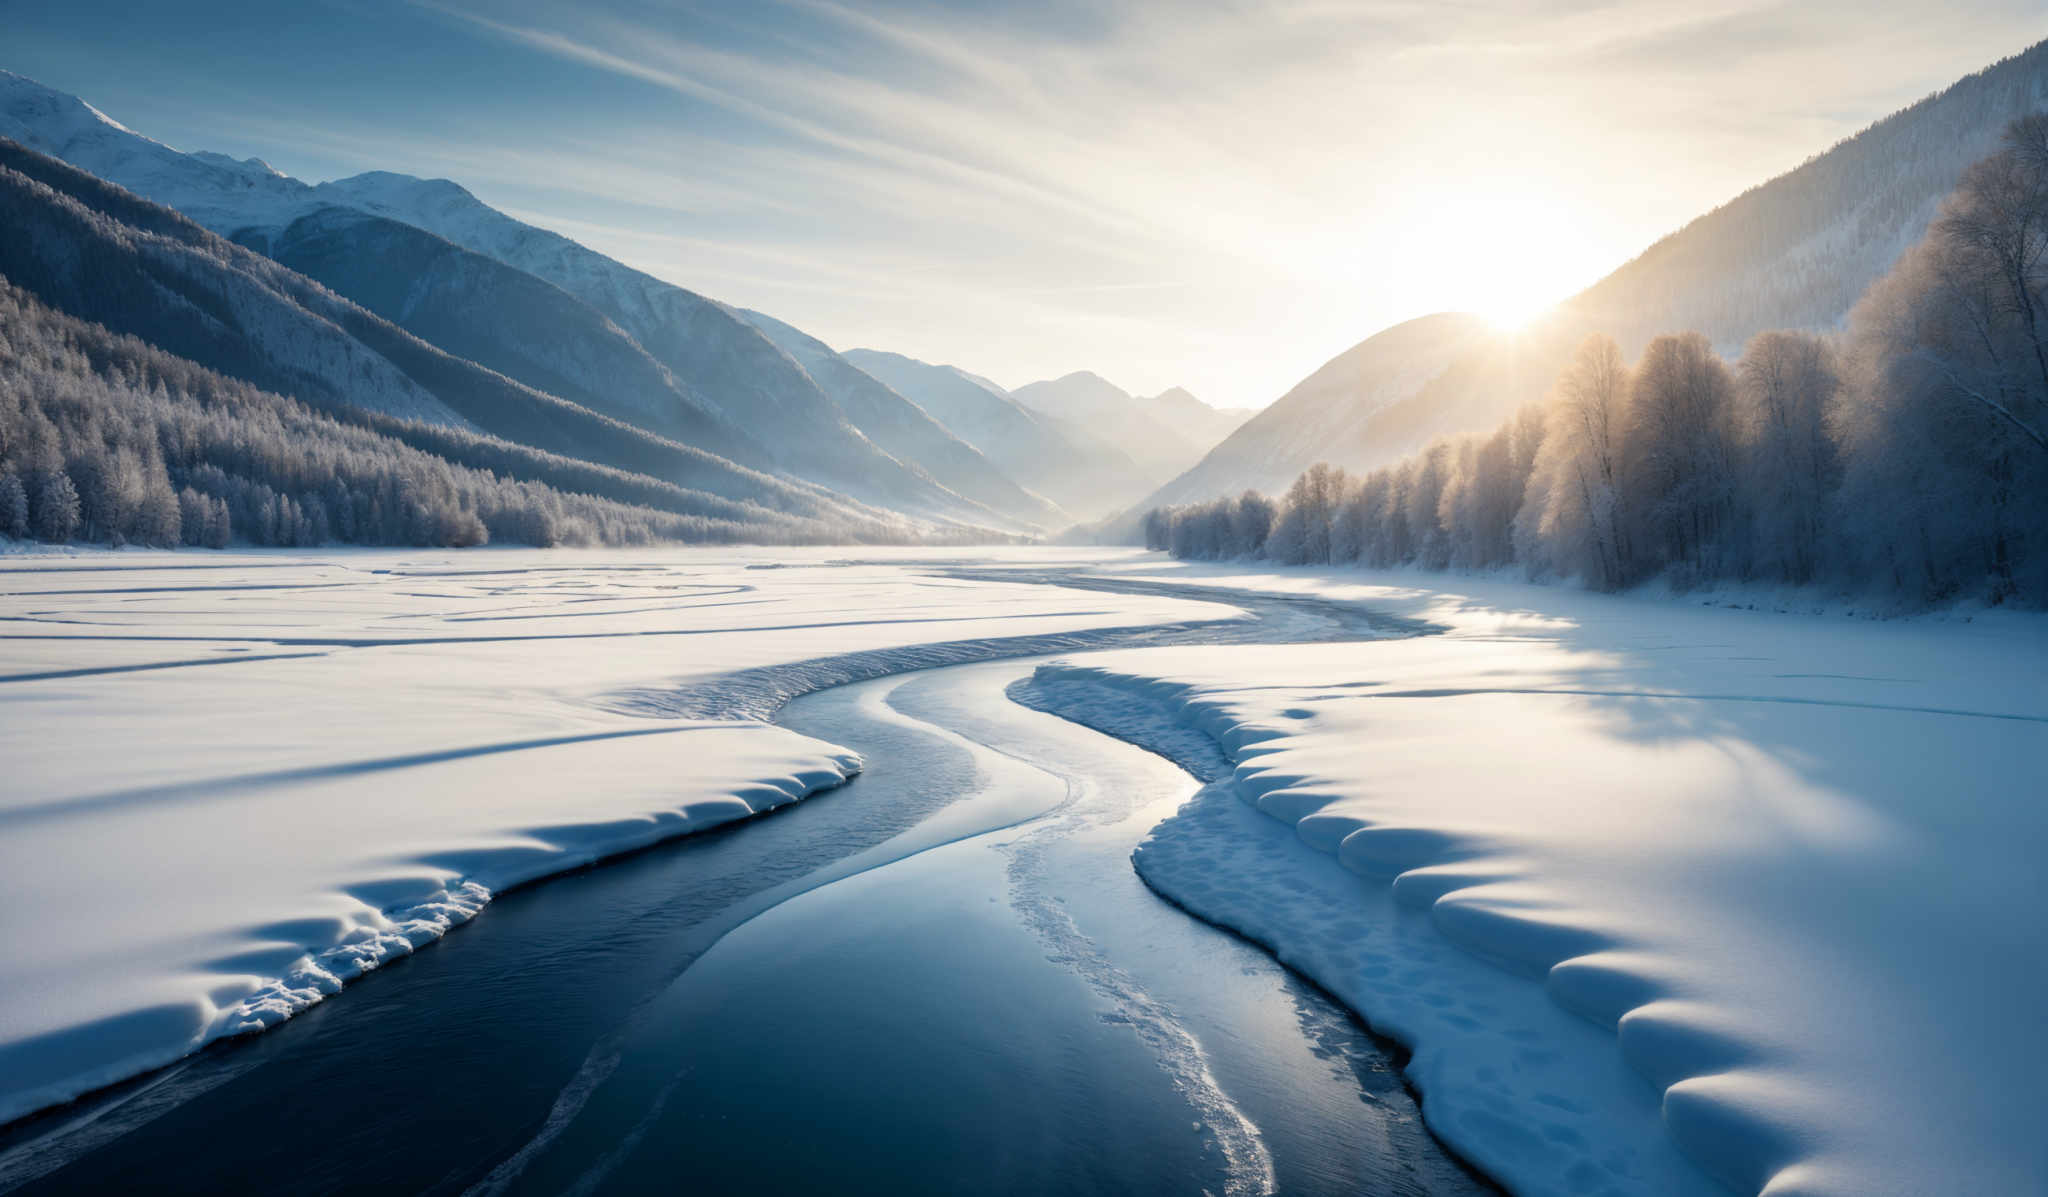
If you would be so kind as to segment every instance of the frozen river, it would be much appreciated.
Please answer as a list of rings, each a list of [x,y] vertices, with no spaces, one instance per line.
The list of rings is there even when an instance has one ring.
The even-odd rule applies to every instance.
[[[1246,943],[1194,920],[1148,891],[1128,863],[1135,844],[1199,785],[1164,759],[1011,700],[1037,663],[1027,658],[892,674],[820,690],[783,706],[776,723],[861,753],[866,767],[848,783],[775,813],[497,896],[484,918],[262,1035],[234,1041],[16,1128],[0,1142],[0,1190],[553,1192],[730,1191],[1255,1193],[1286,1192],[1464,1193],[1485,1189],[1429,1137],[1388,1053],[1341,1008]],[[1349,637],[1370,631],[1349,613],[1309,600],[1254,605],[1258,620],[1175,638]],[[707,689],[774,682],[726,675]]]
[[[2048,1171],[2035,1129],[2048,1057],[2039,1010],[2048,626],[2034,614],[1983,610],[1893,621],[1740,609],[1478,579],[1178,565],[1136,553],[1042,549],[916,554],[739,549],[612,553],[81,554],[0,560],[0,1119],[0,1190],[795,1191],[1456,1191],[1479,1183],[1438,1151],[1383,1051],[1343,1010],[1402,1043],[1434,1137],[1513,1191],[1629,1194],[2035,1192]]]

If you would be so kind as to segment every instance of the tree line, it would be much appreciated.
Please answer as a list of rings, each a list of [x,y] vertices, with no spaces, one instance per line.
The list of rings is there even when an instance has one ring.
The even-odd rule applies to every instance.
[[[1324,463],[1309,468],[1277,503],[1255,493],[1147,513],[1146,545],[1181,557],[1478,569],[1518,566],[1531,576],[1615,591],[1661,575],[1684,587],[1722,579],[1887,590],[1919,603],[1978,597],[1994,602],[2048,603],[2048,114],[2011,122],[1998,152],[1968,169],[1924,237],[1856,304],[1843,333],[1763,332],[1730,364],[1697,332],[1656,337],[1632,366],[1609,337],[1588,338],[1543,403],[1527,406],[1492,434],[1440,441],[1400,463],[1356,478]]]
[[[537,545],[691,543],[809,543],[904,540],[901,526],[803,517],[469,432],[374,413],[318,410],[53,309],[0,276],[0,537],[172,546],[367,544],[460,547],[496,541]]]

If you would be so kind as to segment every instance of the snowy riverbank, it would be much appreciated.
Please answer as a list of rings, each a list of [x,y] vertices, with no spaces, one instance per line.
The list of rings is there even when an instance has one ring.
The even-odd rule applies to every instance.
[[[1670,1192],[1701,1186],[1669,1149],[1741,1192],[1857,1194],[2035,1191],[2048,1176],[2048,1157],[2033,1126],[2048,1094],[2048,1033],[2037,1010],[2048,958],[2039,912],[2048,894],[2048,620],[2017,615],[1890,622],[1766,614],[1465,579],[1164,566],[1153,561],[1123,566],[1124,574],[1349,599],[1446,628],[1444,634],[1375,644],[1122,651],[1040,669],[1038,684],[1066,712],[1202,768],[1206,738],[1223,780],[1158,828],[1136,858],[1147,880],[1191,909],[1260,940],[1416,1051],[1412,1066],[1433,1130],[1519,1192]]]
[[[658,550],[631,553],[490,551],[235,555],[143,552],[10,555],[0,566],[0,755],[7,779],[0,789],[0,943],[0,1121],[171,1061],[218,1037],[274,1023],[476,914],[497,890],[784,804],[841,781],[860,764],[854,753],[761,723],[686,718],[652,700],[742,677],[744,696],[783,698],[836,680],[831,671],[777,668],[850,654],[884,672],[1008,652],[1008,638],[1037,636],[1047,650],[1085,646],[1121,629],[1236,616],[1215,604],[930,577],[916,565],[830,566],[838,551]]]
[[[2047,1097],[2048,1036],[2036,1009],[2048,966],[2040,919],[2048,845],[2048,619],[1994,612],[1897,621],[1777,614],[1450,577],[1193,567],[1122,551],[866,553],[856,565],[829,551],[490,552],[24,555],[0,561],[0,755],[9,769],[1,799],[0,1118],[16,1116],[294,1013],[360,972],[436,938],[505,887],[802,798],[859,767],[851,751],[759,722],[789,697],[850,681],[1003,655],[1073,653],[1012,695],[1159,750],[1216,782],[1156,828],[1135,856],[1146,881],[1192,910],[1256,939],[1408,1044],[1430,1125],[1459,1152],[1521,1192],[1886,1194],[2033,1191],[2048,1171],[2031,1124]]]

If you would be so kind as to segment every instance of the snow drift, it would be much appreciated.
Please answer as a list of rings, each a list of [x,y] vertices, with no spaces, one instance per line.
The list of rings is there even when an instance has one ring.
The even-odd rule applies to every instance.
[[[1663,1192],[1699,1187],[1667,1158],[1672,1144],[1701,1171],[1744,1192],[1833,1194],[2034,1191],[2048,1174],[2048,1156],[2033,1125],[2048,1096],[2048,1034],[2037,1008],[2048,959],[2040,918],[2048,824],[2039,786],[2048,750],[2048,627],[2030,618],[1904,624],[1760,614],[1475,583],[1460,596],[1344,581],[1341,574],[1225,578],[1255,589],[1313,590],[1429,617],[1448,633],[1389,643],[1117,653],[1040,669],[1039,684],[1071,716],[1158,748],[1221,780],[1157,831],[1135,858],[1143,875],[1177,902],[1260,940],[1417,1051],[1411,1065],[1433,1130],[1520,1192]]]

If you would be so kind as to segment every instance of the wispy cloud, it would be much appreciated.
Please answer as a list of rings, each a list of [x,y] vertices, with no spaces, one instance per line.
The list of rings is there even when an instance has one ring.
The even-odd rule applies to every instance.
[[[1901,105],[2044,34],[2037,0],[1981,0],[1970,8],[1829,0],[1265,0],[1055,0],[1012,6],[889,0],[354,0],[340,12],[364,39],[400,25],[435,44],[417,63],[378,59],[395,101],[379,116],[308,96],[294,107],[218,104],[243,153],[295,145],[342,169],[382,167],[455,177],[492,202],[724,300],[773,312],[836,344],[872,343],[1018,380],[1088,366],[1143,391],[1180,383],[1225,402],[1262,403],[1350,342],[1407,316],[1485,303],[1505,287],[1562,297],[1696,214]]]

